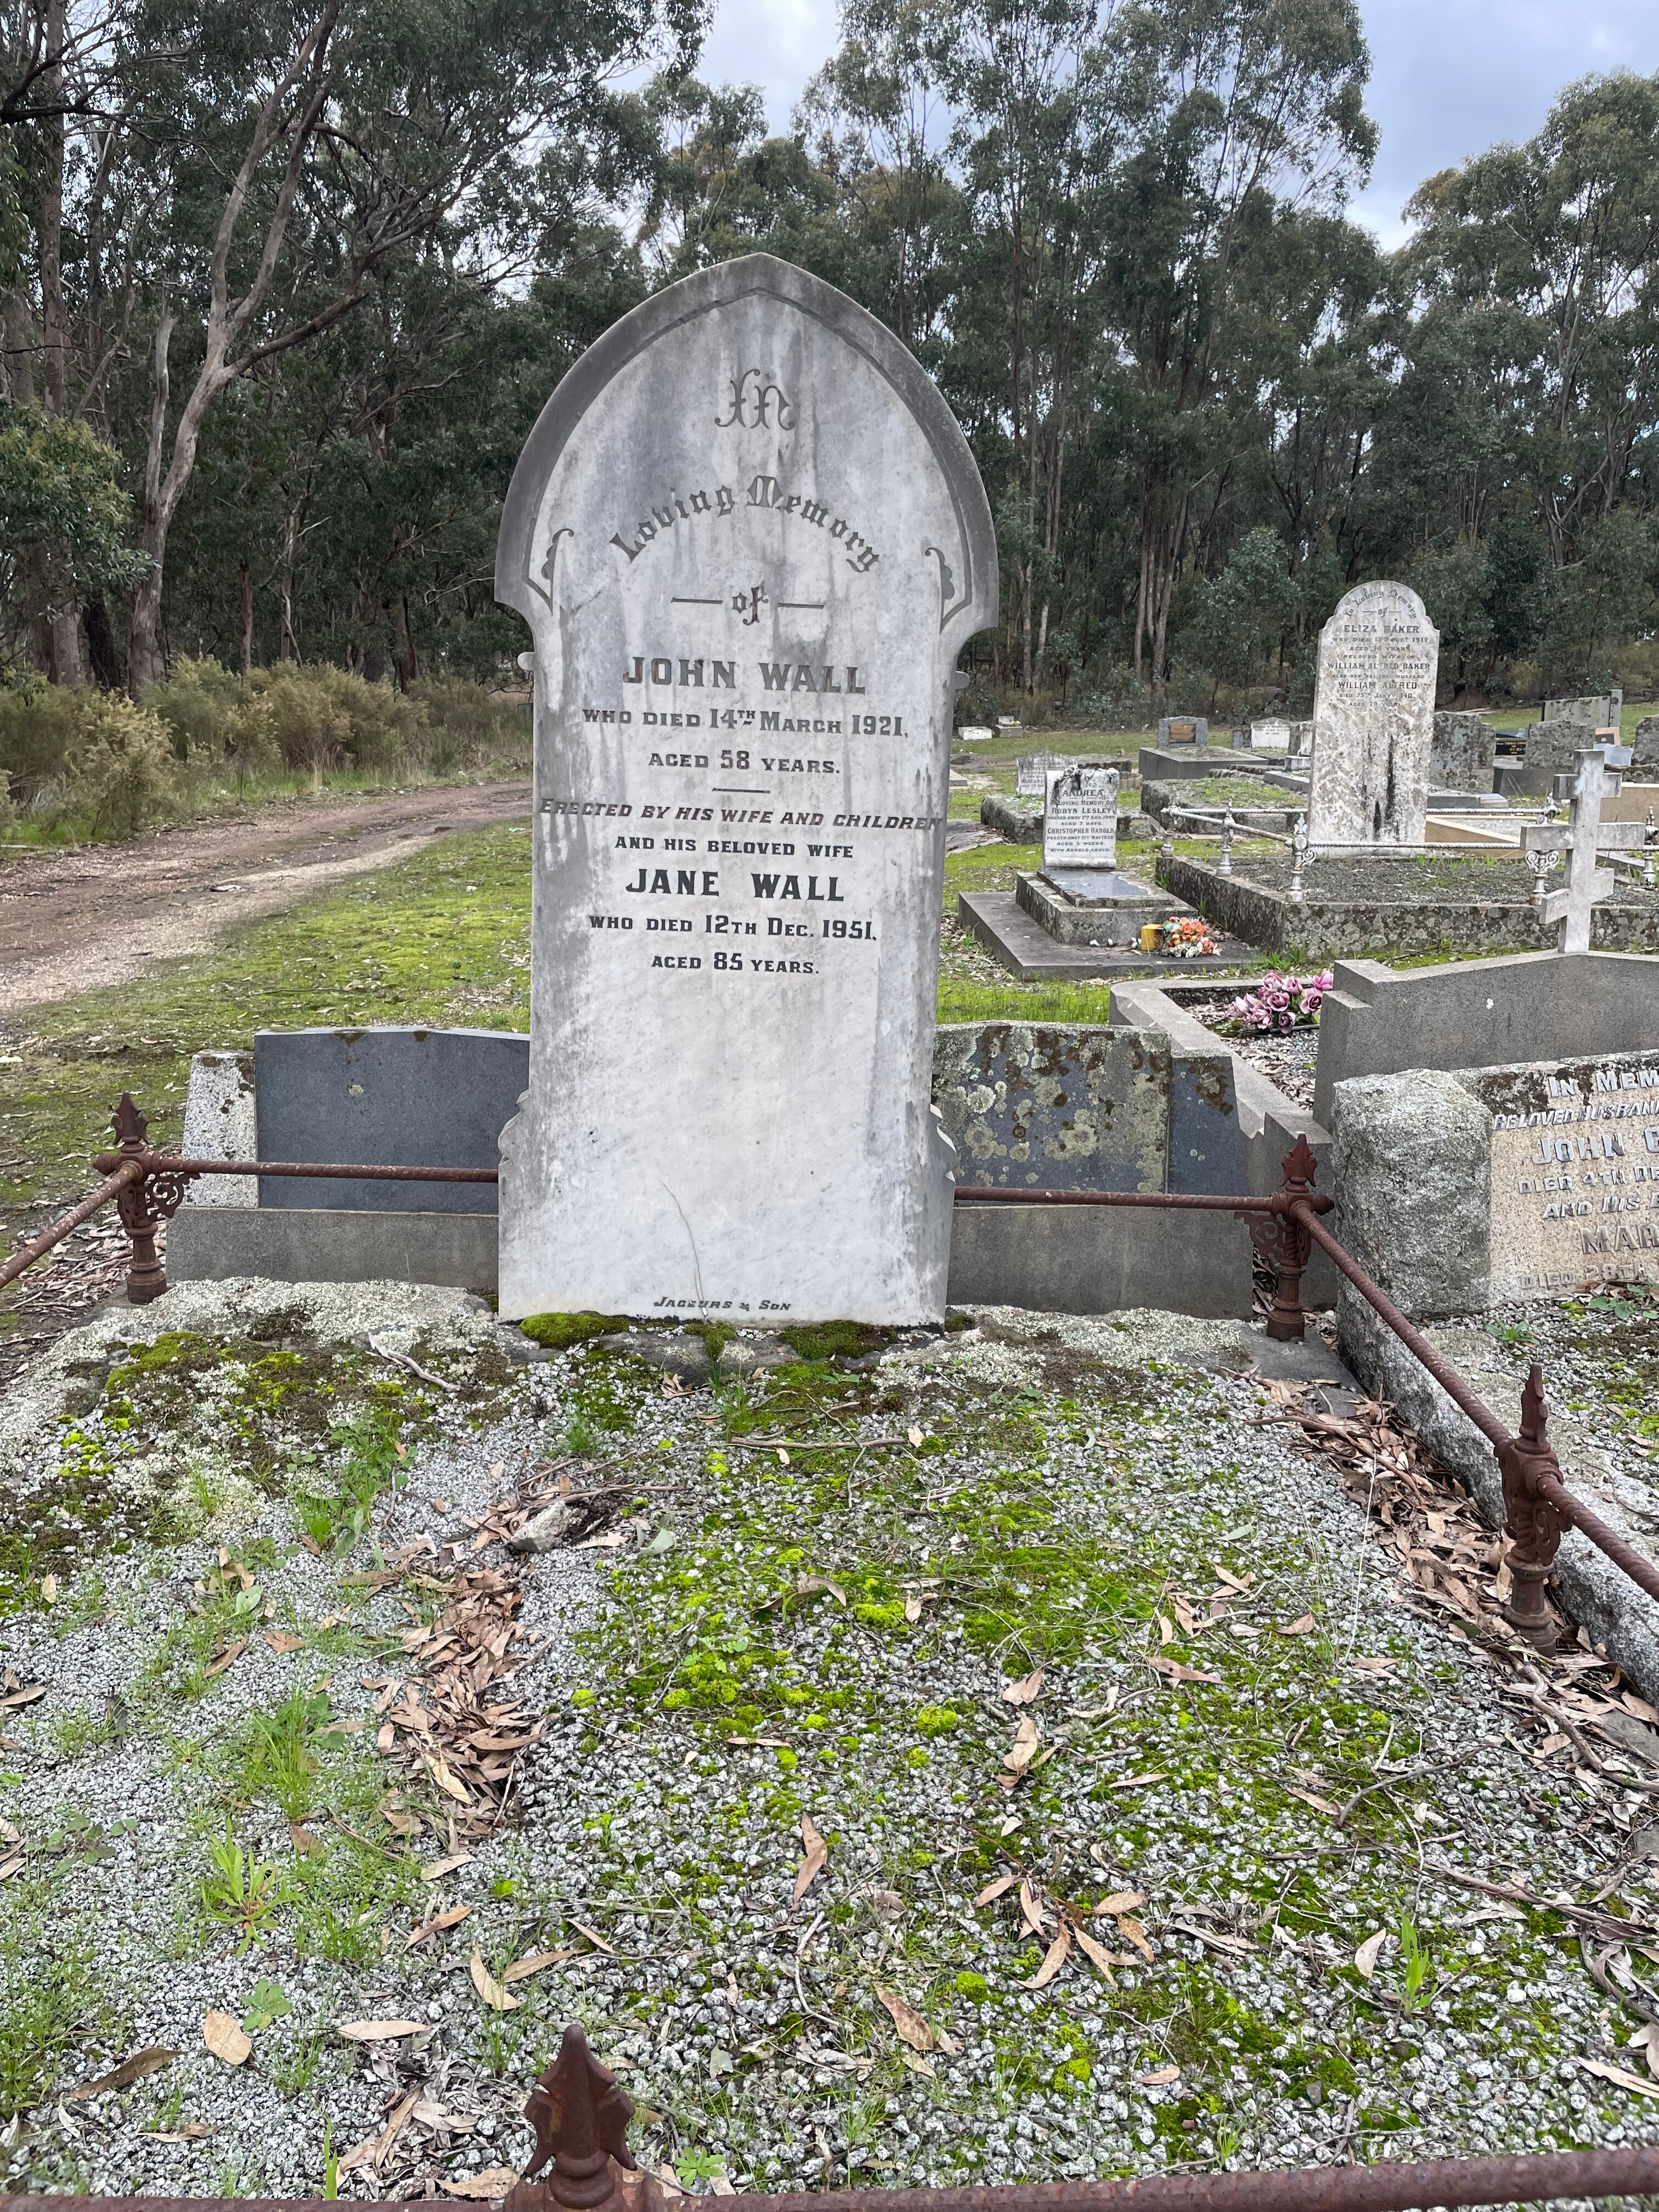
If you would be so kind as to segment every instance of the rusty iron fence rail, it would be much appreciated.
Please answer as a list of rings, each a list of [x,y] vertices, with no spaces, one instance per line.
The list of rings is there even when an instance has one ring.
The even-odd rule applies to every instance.
[[[959,1186],[953,1199],[961,1206],[1028,1206],[1129,1207],[1226,1213],[1247,1223],[1254,1250],[1275,1279],[1275,1295],[1264,1324],[1269,1337],[1298,1342],[1306,1335],[1300,1285],[1315,1243],[1492,1447],[1503,1483],[1512,1594],[1505,1611],[1511,1625],[1534,1644],[1547,1644],[1553,1632],[1544,1589],[1565,1528],[1574,1527],[1647,1595],[1659,1603],[1659,1571],[1566,1488],[1549,1435],[1541,1370],[1534,1362],[1522,1395],[1521,1431],[1512,1434],[1333,1235],[1322,1218],[1335,1200],[1314,1188],[1316,1162],[1304,1137],[1283,1161],[1281,1185],[1273,1193],[1257,1196]],[[111,1119],[118,1149],[94,1160],[106,1181],[0,1265],[0,1288],[14,1279],[108,1202],[115,1202],[133,1247],[125,1288],[135,1304],[153,1300],[167,1288],[164,1267],[155,1249],[156,1231],[178,1209],[191,1181],[221,1175],[425,1183],[499,1183],[497,1170],[390,1165],[210,1160],[168,1155],[149,1146],[147,1119],[125,1093]]]
[[[735,2197],[745,2212],[1107,2212],[1107,2208],[1139,2208],[1139,2212],[1428,2212],[1434,2209],[1659,2196],[1659,2146],[1621,2146],[1571,2152],[1325,2166],[1294,2169],[1120,2177],[1061,2182],[907,2189],[843,2189]],[[666,2212],[686,2199],[636,2166],[625,2139],[633,2102],[592,2054],[580,2026],[565,2027],[557,2055],[533,2087],[525,2109],[537,2146],[524,2174],[505,2194],[503,2212]],[[0,2212],[185,2212],[222,2198],[54,2196],[0,2196]],[[337,2198],[240,2199],[240,2212],[318,2212]]]

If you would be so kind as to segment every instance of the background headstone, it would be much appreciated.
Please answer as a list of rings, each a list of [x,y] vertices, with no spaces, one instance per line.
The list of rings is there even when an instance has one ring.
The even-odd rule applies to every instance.
[[[1497,733],[1480,713],[1468,711],[1444,711],[1434,713],[1429,780],[1436,788],[1484,793],[1492,790]]]
[[[1016,796],[1044,799],[1046,795],[1048,773],[1053,769],[1062,769],[1069,764],[1066,756],[1045,752],[1018,757],[1016,763]]]
[[[1167,717],[1160,720],[1158,727],[1159,745],[1193,744],[1202,746],[1207,744],[1208,725],[1205,717]]]
[[[1595,728],[1619,723],[1622,713],[1623,690],[1617,688],[1607,693],[1559,699],[1545,699],[1542,719],[1547,721],[1561,720]]]
[[[1245,726],[1245,738],[1249,748],[1288,752],[1291,748],[1291,724],[1283,718],[1267,718],[1255,720]]]
[[[1115,867],[1120,777],[1117,769],[1085,767],[1048,771],[1043,830],[1043,870],[1111,869]]]
[[[1466,1073],[1460,1079],[1492,1115],[1490,1271],[1492,1300],[1557,1295],[1600,1280],[1659,1282],[1659,1053]]]
[[[951,1222],[950,1152],[928,1108],[950,751],[959,649],[998,613],[995,545],[987,498],[960,429],[924,371],[883,325],[828,284],[758,254],[713,267],[654,295],[591,347],[548,402],[514,475],[497,548],[496,593],[530,623],[537,650],[531,1073],[521,1113],[502,1136],[501,1312],[514,1318],[545,1309],[907,1323],[943,1313]]]
[[[1361,585],[1344,597],[1322,632],[1319,647],[1309,804],[1308,839],[1315,847],[1384,843],[1420,845],[1424,840],[1439,640],[1416,592],[1397,581],[1378,580]]]

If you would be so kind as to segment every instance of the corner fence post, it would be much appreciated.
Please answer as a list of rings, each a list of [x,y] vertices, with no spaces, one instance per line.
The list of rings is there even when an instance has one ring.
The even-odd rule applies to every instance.
[[[1511,1542],[1508,1559],[1513,1591],[1504,1611],[1509,1622],[1529,1642],[1544,1648],[1553,1643],[1555,1632],[1543,1586],[1552,1569],[1566,1522],[1548,1495],[1547,1484],[1561,1486],[1559,1462],[1547,1434],[1547,1412],[1540,1367],[1534,1362],[1522,1393],[1521,1431],[1497,1450],[1505,1506],[1505,1530]]]
[[[659,2203],[661,2192],[638,2168],[626,2144],[626,2129],[635,2108],[608,2069],[593,2057],[580,2026],[572,2023],[565,2027],[557,2056],[541,2075],[525,2107],[536,2137],[536,2152],[520,2179],[507,2195],[504,2212],[639,2212]]]
[[[125,1280],[128,1297],[134,1305],[152,1302],[164,1293],[167,1286],[164,1267],[155,1249],[155,1233],[161,1218],[151,1206],[153,1178],[147,1174],[125,1186],[117,1200],[118,1214],[131,1240],[132,1250]],[[148,1120],[125,1091],[111,1120],[121,1160],[144,1164],[148,1152]]]
[[[1305,1316],[1301,1304],[1300,1283],[1310,1255],[1312,1240],[1309,1229],[1293,1209],[1313,1195],[1316,1162],[1304,1136],[1299,1136],[1295,1146],[1281,1164],[1282,1186],[1256,1210],[1240,1213],[1249,1227],[1253,1249],[1263,1263],[1275,1273],[1275,1297],[1265,1324],[1266,1334],[1280,1341],[1302,1341],[1305,1335]]]

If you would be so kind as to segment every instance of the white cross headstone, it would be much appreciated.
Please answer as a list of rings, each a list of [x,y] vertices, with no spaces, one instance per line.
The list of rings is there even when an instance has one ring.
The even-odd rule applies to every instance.
[[[1601,749],[1578,754],[1568,823],[1528,824],[1522,831],[1522,850],[1540,880],[1553,854],[1565,854],[1567,872],[1562,888],[1539,896],[1536,906],[1544,923],[1558,922],[1558,950],[1565,953],[1589,950],[1594,904],[1608,897],[1616,886],[1614,874],[1596,866],[1600,853],[1642,850],[1645,842],[1645,827],[1638,823],[1601,823],[1601,811],[1605,789],[1606,763]]]
[[[943,1316],[951,1230],[952,1154],[929,1109],[950,754],[960,649],[998,613],[997,558],[988,502],[960,428],[925,371],[882,324],[822,280],[767,255],[710,267],[653,295],[588,348],[545,405],[515,470],[497,542],[496,592],[530,623],[536,651],[530,1079],[501,1144],[500,1311],[708,1316],[749,1325],[830,1319],[908,1324]]]

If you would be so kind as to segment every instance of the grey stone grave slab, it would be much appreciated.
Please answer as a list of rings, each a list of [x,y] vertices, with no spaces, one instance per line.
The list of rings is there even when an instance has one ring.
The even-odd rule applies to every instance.
[[[375,1029],[316,1029],[256,1033],[253,1050],[259,1158],[270,1161],[496,1169],[501,1131],[514,1114],[529,1078],[529,1041],[522,1035],[490,1031],[386,1027]],[[495,1186],[260,1177],[260,1209],[493,1213],[498,1200]]]
[[[496,595],[525,616],[536,643],[531,1074],[522,1111],[502,1136],[501,1303],[508,1316],[551,1310],[908,1322],[939,1318],[946,1297],[951,1153],[928,1109],[948,777],[959,651],[998,611],[997,562],[988,503],[960,428],[921,366],[878,320],[817,277],[757,254],[706,270],[652,296],[588,349],[546,404],[513,477],[497,546]]]
[[[1424,842],[1439,639],[1417,594],[1403,584],[1381,579],[1361,585],[1343,598],[1321,634],[1316,692],[1308,833],[1315,848],[1382,843],[1419,845]]]
[[[1581,726],[1597,729],[1619,723],[1622,712],[1624,695],[1621,689],[1613,689],[1607,693],[1558,699],[1546,698],[1543,708],[1543,720],[1571,721]]]
[[[1162,1033],[1011,1024],[942,1027],[935,1053],[933,1098],[958,1157],[957,1178],[962,1184],[1066,1189],[1158,1190],[1164,1188],[1169,1133],[1170,1048]]]

